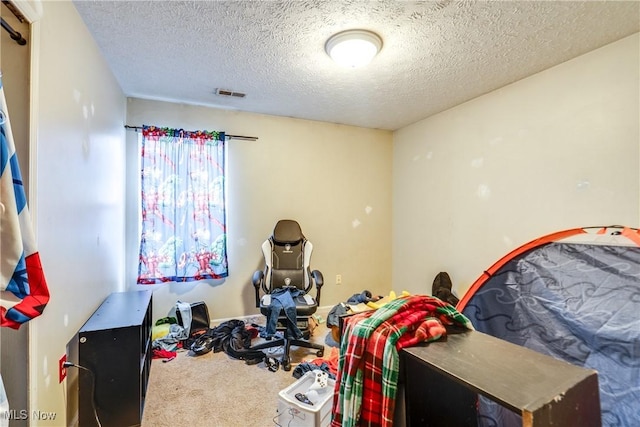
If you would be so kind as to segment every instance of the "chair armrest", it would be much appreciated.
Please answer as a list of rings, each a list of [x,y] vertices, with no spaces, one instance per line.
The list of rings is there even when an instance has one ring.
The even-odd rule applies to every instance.
[[[312,272],[312,276],[316,284],[317,289],[318,288],[321,288],[323,285],[323,277],[322,273],[318,270],[313,270]]]
[[[322,287],[324,282],[322,273],[318,270],[314,270],[312,271],[312,275],[314,282],[315,282],[317,291],[316,296],[316,302],[318,306],[320,305],[321,287]]]
[[[252,282],[255,289],[255,294],[256,308],[260,308],[260,299],[259,290],[262,283],[264,279],[264,272],[259,270],[255,271],[252,278]]]

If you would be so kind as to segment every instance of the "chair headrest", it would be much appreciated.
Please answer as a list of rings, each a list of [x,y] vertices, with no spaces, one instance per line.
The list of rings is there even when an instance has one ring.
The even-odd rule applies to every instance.
[[[284,243],[296,243],[304,239],[300,226],[296,221],[292,220],[279,220],[274,229],[272,237],[274,242],[286,244]]]

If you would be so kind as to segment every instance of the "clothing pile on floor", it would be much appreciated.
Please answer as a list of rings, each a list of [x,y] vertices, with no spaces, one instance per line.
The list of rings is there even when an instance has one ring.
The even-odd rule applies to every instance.
[[[423,342],[435,341],[446,335],[449,326],[472,330],[473,328],[469,320],[451,305],[433,296],[405,295],[388,302],[376,310],[367,311],[344,318],[340,353],[332,413],[332,427],[347,427],[362,425],[391,427],[393,423],[399,368],[399,350]]]
[[[218,326],[209,329],[196,339],[190,348],[197,355],[204,354],[210,351],[217,352],[223,351],[228,355],[236,359],[244,360],[248,364],[255,364],[264,361],[266,356],[263,351],[251,349],[251,341],[257,334],[248,329],[242,320],[233,319],[223,322]]]
[[[348,314],[352,314],[353,312],[351,307],[354,306],[374,303],[384,298],[383,296],[374,296],[369,290],[364,290],[362,293],[352,295],[349,299],[334,306],[330,311],[327,318],[327,326],[331,331],[332,338],[336,343],[340,343],[340,336],[339,332],[340,326],[340,318]],[[368,306],[371,308],[378,308],[374,306]]]
[[[216,352],[223,351],[231,357],[242,360],[249,364],[259,363],[265,359],[265,352],[251,349],[251,342],[258,334],[258,329],[254,326],[247,326],[244,321],[234,319],[226,321],[215,327],[199,331],[195,334],[187,334],[186,329],[169,318],[159,320],[157,326],[169,325],[163,336],[157,336],[152,343],[153,354],[154,358],[170,359],[176,356],[177,350],[182,348],[191,351],[196,355],[202,355],[211,351]]]

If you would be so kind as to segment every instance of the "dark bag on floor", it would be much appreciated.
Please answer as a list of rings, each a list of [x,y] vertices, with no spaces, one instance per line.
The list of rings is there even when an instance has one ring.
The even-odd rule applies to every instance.
[[[436,275],[432,287],[432,295],[449,304],[455,307],[459,301],[458,297],[452,293],[452,282],[448,273],[446,272],[441,272]]]
[[[190,335],[198,334],[209,329],[210,327],[210,319],[207,306],[203,301],[190,303],[191,313],[191,325],[184,325],[181,313],[178,307],[176,307],[176,317],[179,325],[185,328],[189,326]]]

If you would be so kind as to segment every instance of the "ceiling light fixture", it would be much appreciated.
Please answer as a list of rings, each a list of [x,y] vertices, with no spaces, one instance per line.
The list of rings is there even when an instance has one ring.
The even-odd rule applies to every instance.
[[[358,30],[349,30],[338,33],[330,37],[325,44],[325,51],[334,61],[343,66],[353,68],[361,67],[369,64],[382,47],[382,39],[376,34],[370,31],[357,29]]]

